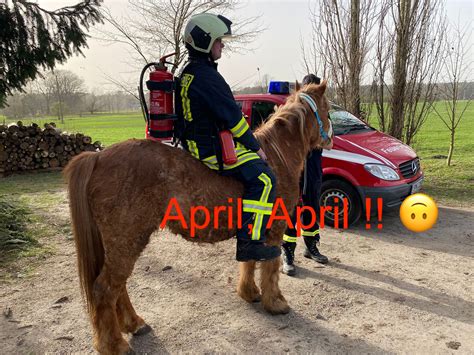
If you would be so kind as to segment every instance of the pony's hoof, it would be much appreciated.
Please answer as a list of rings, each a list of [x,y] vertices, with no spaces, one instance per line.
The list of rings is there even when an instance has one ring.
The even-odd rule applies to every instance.
[[[285,314],[289,313],[290,309],[290,308],[286,300],[276,299],[275,299],[270,302],[266,304],[264,302],[264,309],[269,313],[273,315]]]
[[[238,295],[247,302],[250,303],[256,303],[261,301],[261,294],[259,288],[255,285],[246,286],[238,285],[237,290]]]
[[[261,295],[258,289],[259,288],[253,289],[243,288],[239,288],[238,291],[238,295],[244,300],[249,303],[256,303],[261,301]]]
[[[152,327],[147,324],[145,324],[133,333],[133,336],[142,336],[147,334],[152,331]]]

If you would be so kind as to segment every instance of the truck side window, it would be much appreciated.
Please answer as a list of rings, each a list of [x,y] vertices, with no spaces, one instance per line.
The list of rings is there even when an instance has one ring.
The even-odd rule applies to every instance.
[[[256,129],[259,125],[267,119],[270,114],[274,113],[274,109],[275,103],[271,102],[260,101],[256,101],[252,103],[252,121],[251,128],[252,130]]]

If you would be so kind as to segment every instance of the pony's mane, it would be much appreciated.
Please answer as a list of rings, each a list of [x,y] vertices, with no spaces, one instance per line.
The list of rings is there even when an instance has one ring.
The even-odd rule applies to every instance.
[[[289,165],[285,156],[282,151],[282,147],[280,147],[279,130],[275,128],[279,126],[285,127],[285,130],[291,131],[298,129],[300,138],[302,142],[306,142],[308,140],[305,136],[305,117],[307,113],[306,107],[300,102],[291,102],[287,101],[284,105],[279,106],[273,114],[271,114],[267,121],[259,126],[256,131],[255,134],[258,140],[265,142],[281,161],[287,169],[289,169]]]
[[[318,96],[317,85],[309,85],[289,96],[284,104],[278,107],[274,113],[270,115],[266,122],[261,124],[254,133],[260,142],[264,142],[266,147],[271,149],[288,170],[290,168],[286,156],[283,152],[284,147],[281,146],[281,129],[293,134],[297,133],[299,141],[303,143],[306,151],[310,143],[310,138],[306,128],[306,116],[310,107],[300,99],[299,93],[304,92],[314,97]],[[327,109],[325,101],[320,109]]]

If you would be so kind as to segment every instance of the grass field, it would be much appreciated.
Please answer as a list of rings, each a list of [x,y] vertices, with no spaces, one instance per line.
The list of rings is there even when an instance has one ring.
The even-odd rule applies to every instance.
[[[474,104],[470,104],[456,130],[455,146],[451,166],[446,166],[446,158],[449,152],[450,132],[435,113],[430,114],[421,130],[415,137],[412,147],[420,157],[425,176],[423,191],[432,196],[438,201],[447,205],[460,206],[474,206]],[[371,117],[370,123],[377,127],[376,118]],[[441,114],[443,103],[437,101],[438,109]]]
[[[130,113],[106,114],[75,116],[66,116],[63,124],[54,117],[49,117],[41,119],[22,119],[21,121],[26,125],[34,121],[42,127],[44,123],[55,122],[57,127],[69,132],[80,132],[88,135],[92,137],[93,141],[101,141],[105,146],[131,138],[144,138],[145,130],[145,125],[143,117],[140,112],[134,112]],[[5,120],[6,124],[16,122],[16,120]]]

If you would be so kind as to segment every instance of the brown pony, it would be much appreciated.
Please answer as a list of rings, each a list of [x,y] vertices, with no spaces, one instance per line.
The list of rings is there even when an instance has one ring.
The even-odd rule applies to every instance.
[[[66,167],[64,173],[68,183],[71,216],[78,260],[78,267],[81,287],[93,325],[95,348],[102,354],[117,354],[127,352],[130,348],[121,333],[143,334],[151,329],[134,311],[127,292],[126,283],[140,254],[147,244],[151,235],[159,226],[164,217],[171,198],[175,198],[189,227],[192,206],[205,206],[211,211],[217,206],[229,206],[230,197],[235,202],[242,195],[243,187],[239,182],[231,178],[221,176],[183,150],[152,141],[133,139],[114,145],[99,153],[87,152],[75,157]],[[319,126],[309,105],[297,94],[304,91],[316,101],[324,130],[328,130],[328,102],[324,95],[326,82],[319,85],[310,85],[289,97],[286,104],[278,108],[268,121],[257,129],[255,134],[266,154],[277,179],[277,197],[281,197],[287,210],[291,213],[299,197],[299,179],[307,153],[321,142]],[[259,290],[254,281],[255,262],[241,263],[238,293],[247,303],[261,300],[264,308],[272,314],[283,314],[289,312],[289,307],[278,286],[280,258],[261,263],[261,284]],[[191,241],[212,243],[228,239],[235,235],[235,229],[228,228],[228,217],[219,215],[217,229],[212,222],[205,228],[199,230],[196,237],[191,237],[189,229],[183,227],[181,221],[170,221],[166,224],[170,231]],[[274,245],[280,245],[286,225],[285,221],[275,221],[267,234],[267,243]],[[204,213],[198,213],[195,223],[203,223],[205,219]]]

